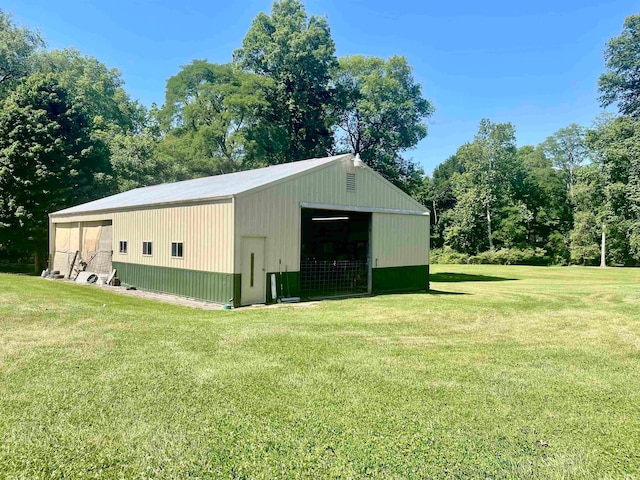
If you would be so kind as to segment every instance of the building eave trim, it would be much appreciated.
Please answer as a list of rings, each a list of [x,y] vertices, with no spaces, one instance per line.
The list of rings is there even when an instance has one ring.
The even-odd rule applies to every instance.
[[[377,213],[402,214],[407,215],[430,216],[428,211],[386,208],[378,207],[359,206],[341,205],[306,202],[300,202],[300,206],[304,208],[310,208],[326,210],[338,210],[358,212]]]
[[[81,216],[106,214],[127,211],[131,211],[174,207],[213,204],[219,201],[231,200],[236,195],[226,195],[207,198],[167,202],[136,205],[102,209],[72,212],[54,212],[49,214],[50,217],[57,218]]]

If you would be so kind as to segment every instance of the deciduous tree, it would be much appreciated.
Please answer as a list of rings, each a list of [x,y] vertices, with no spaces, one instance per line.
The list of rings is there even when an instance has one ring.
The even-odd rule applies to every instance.
[[[47,251],[48,213],[104,195],[108,190],[106,179],[109,175],[110,166],[104,153],[105,146],[91,137],[90,123],[84,112],[73,105],[68,94],[51,75],[34,74],[21,83],[2,105],[0,117],[0,243],[4,249],[24,254],[34,253],[36,270],[39,266],[38,258]]]
[[[273,4],[271,14],[260,13],[254,20],[243,41],[242,47],[234,53],[235,62],[244,70],[268,77],[274,83],[267,93],[269,108],[262,112],[258,133],[255,138],[256,156],[264,158],[270,163],[283,163],[307,158],[324,156],[333,149],[332,120],[329,115],[334,101],[334,91],[331,85],[332,72],[337,66],[335,48],[326,19],[308,14],[300,0],[281,0]]]
[[[617,103],[620,114],[629,115],[637,119],[640,118],[640,13],[626,17],[621,35],[613,38],[607,43],[604,54],[607,71],[601,75],[599,80],[600,100],[604,107]]]
[[[44,46],[44,42],[38,32],[29,29],[25,27],[20,28],[13,23],[11,16],[0,9],[0,99],[6,97],[10,91],[14,88],[21,79],[31,74],[34,70],[33,59],[33,53]]]
[[[456,205],[456,198],[453,190],[454,174],[464,172],[464,168],[456,155],[452,155],[446,160],[437,166],[434,170],[431,178],[427,177],[423,178],[423,184],[421,189],[416,198],[426,206],[430,207],[432,228],[431,233],[432,247],[442,247],[444,242],[444,233],[449,223],[449,214]]]
[[[601,122],[596,129],[588,131],[586,136],[587,144],[592,152],[594,163],[588,170],[589,175],[585,175],[581,187],[585,192],[584,199],[576,198],[576,215],[574,234],[585,229],[579,226],[579,218],[593,218],[597,232],[595,240],[598,244],[602,225],[606,225],[607,243],[607,263],[631,265],[640,264],[640,123],[627,115],[616,118]]]
[[[515,184],[515,198],[526,206],[531,215],[524,218],[530,220],[526,223],[527,231],[526,246],[544,248],[552,259],[557,263],[564,263],[569,261],[569,245],[567,240],[568,234],[572,226],[572,214],[571,205],[568,199],[569,194],[566,187],[566,178],[563,171],[553,168],[552,161],[544,153],[541,147],[525,146],[518,149],[517,157],[521,176],[521,180]]]
[[[414,82],[411,68],[405,58],[397,55],[385,60],[380,58],[357,55],[340,58],[336,77],[336,84],[341,100],[338,110],[338,136],[339,146],[361,155],[364,161],[388,179],[409,193],[416,193],[420,185],[419,177],[422,173],[415,163],[405,157],[405,153],[427,135],[426,121],[433,112],[432,104],[423,97],[421,84]]]
[[[188,177],[228,173],[257,165],[258,161],[255,152],[256,137],[260,132],[259,113],[269,107],[264,91],[271,85],[270,79],[254,74],[241,71],[231,64],[223,65],[212,64],[205,61],[195,61],[167,81],[166,101],[160,114],[162,129],[168,133],[161,143],[159,152],[165,159],[172,159],[182,171],[178,177]]]
[[[95,58],[84,55],[76,49],[69,48],[62,50],[54,50],[41,53],[37,58],[37,65],[38,71],[54,75],[61,87],[65,89],[71,97],[76,108],[80,108],[84,110],[90,122],[93,135],[101,135],[103,140],[108,140],[112,134],[136,131],[145,121],[145,109],[137,102],[132,100],[124,88],[124,83],[120,71],[115,68],[110,68]]]
[[[516,157],[515,129],[511,123],[497,124],[487,119],[483,119],[480,123],[478,132],[473,142],[460,148],[456,155],[464,167],[464,173],[455,176],[455,192],[458,202],[455,209],[466,209],[473,212],[473,231],[477,230],[477,225],[484,225],[486,243],[474,245],[476,251],[481,251],[481,247],[486,246],[493,251],[496,221],[495,214],[503,207],[512,203],[513,183],[518,175]],[[477,208],[470,209],[473,202],[481,207],[484,219],[477,218]],[[461,212],[456,218],[465,219],[465,224],[469,224],[470,212]],[[447,234],[450,238],[454,229]]]
[[[567,189],[570,190],[575,183],[575,170],[588,159],[588,151],[585,142],[585,133],[583,127],[574,123],[566,127],[559,130],[545,140],[540,146],[545,155],[553,161],[553,166],[561,170],[566,177]]]

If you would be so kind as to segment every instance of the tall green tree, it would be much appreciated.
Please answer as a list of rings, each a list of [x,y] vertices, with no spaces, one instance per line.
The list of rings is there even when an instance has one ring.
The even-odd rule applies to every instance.
[[[455,156],[462,164],[463,168],[462,172],[455,172],[451,179],[452,191],[455,198],[455,205],[448,213],[449,222],[444,232],[445,244],[460,252],[471,254],[486,250],[489,246],[487,234],[486,218],[486,206],[479,197],[483,186],[466,171],[466,166],[474,163],[474,158],[480,158],[482,154],[481,148],[474,142],[461,146],[457,151]]]
[[[357,55],[340,58],[335,82],[341,98],[337,118],[339,146],[361,155],[362,160],[408,193],[415,193],[419,187],[422,173],[415,163],[404,157],[405,152],[413,147],[427,135],[426,120],[433,114],[433,107],[427,99],[423,98],[421,85],[414,81],[411,68],[405,57],[395,55],[386,60],[380,58]]]
[[[604,210],[604,190],[603,180],[598,163],[593,163],[582,167],[576,171],[576,183],[572,192],[573,214],[573,224],[570,234],[570,258],[572,263],[580,265],[597,265],[600,257],[600,243],[603,223],[605,219]]]
[[[90,123],[84,112],[73,105],[70,96],[51,75],[34,74],[21,83],[2,105],[0,117],[0,243],[4,249],[23,255],[33,254],[37,271],[40,260],[47,250],[48,213],[66,207],[102,196],[109,190],[106,180],[109,175],[110,166],[104,153],[105,145],[91,137]]]
[[[607,250],[606,255],[608,263],[630,265],[637,265],[640,261],[640,123],[627,115],[599,123],[596,129],[587,132],[586,142],[593,153],[594,162],[581,177],[580,188],[580,196],[576,195],[576,216],[572,240],[572,257],[589,260],[583,253],[575,253],[590,247],[590,252],[595,252],[593,246],[599,244],[599,235],[604,224],[607,238]]]
[[[271,163],[282,163],[326,155],[333,147],[333,138],[331,128],[333,121],[329,116],[334,100],[334,91],[331,84],[332,72],[337,66],[335,48],[326,19],[308,14],[300,0],[281,0],[273,4],[271,14],[260,13],[254,20],[243,41],[242,47],[234,52],[235,62],[244,70],[271,78],[273,85],[266,96],[270,107],[264,110],[255,140],[256,156],[267,159]]]
[[[574,123],[566,127],[559,130],[545,140],[540,146],[545,155],[552,160],[554,167],[560,169],[566,177],[566,181],[568,190],[572,188],[575,183],[575,170],[588,159],[588,152],[585,141],[585,132],[583,127]]]
[[[431,232],[432,246],[435,248],[442,247],[444,242],[444,233],[450,222],[450,213],[456,205],[456,199],[453,188],[454,174],[460,174],[464,172],[464,168],[456,155],[452,155],[446,160],[437,166],[434,170],[431,178],[425,176],[423,180],[423,185],[416,198],[424,205],[430,207],[432,228]]]
[[[10,91],[14,88],[21,79],[33,73],[34,68],[33,59],[33,54],[44,47],[44,42],[38,32],[29,29],[25,27],[19,27],[14,24],[10,15],[0,9],[0,99],[6,97]]]
[[[517,156],[520,174],[520,179],[515,184],[514,193],[516,200],[525,205],[530,214],[520,217],[527,229],[526,246],[544,248],[556,263],[564,263],[569,261],[569,245],[567,238],[572,225],[572,213],[570,203],[568,199],[569,193],[566,187],[566,178],[564,172],[553,167],[553,161],[547,157],[541,147],[525,146],[518,149]]]
[[[173,181],[174,179],[172,166],[168,164],[164,158],[160,158],[157,154],[158,141],[146,128],[136,134],[128,133],[116,133],[109,143],[111,169],[115,184],[115,192],[121,192],[141,187]]]
[[[124,88],[124,82],[120,71],[115,68],[109,68],[94,57],[84,55],[76,49],[69,48],[61,50],[54,50],[41,53],[37,58],[37,70],[45,74],[51,73],[72,98],[76,108],[83,108],[90,122],[93,134],[103,136],[106,141],[112,134],[135,131],[145,122],[145,109],[137,102],[132,100]]]
[[[161,127],[168,134],[162,139],[159,154],[177,165],[182,171],[178,177],[188,177],[228,173],[257,165],[255,145],[260,113],[269,107],[265,92],[272,82],[268,79],[259,75],[241,71],[231,64],[219,65],[196,60],[167,81],[166,100],[160,113]]]
[[[118,192],[128,189],[157,183],[172,178],[166,173],[169,168],[167,164],[154,158],[154,150],[158,139],[150,136],[148,127],[149,115],[146,109],[136,101],[132,100],[125,90],[121,72],[115,68],[109,68],[94,57],[88,56],[72,48],[42,52],[36,56],[36,65],[40,72],[53,75],[68,94],[75,109],[82,110],[89,122],[91,138],[107,146],[103,151],[105,159],[112,162],[111,192]]]
[[[110,161],[115,182],[115,191],[121,192],[141,187],[174,181],[177,179],[175,165],[158,153],[160,142],[163,137],[160,125],[160,111],[154,102],[150,109],[145,112],[145,122],[133,131],[115,133],[109,140]]]
[[[454,179],[454,191],[457,201],[454,213],[454,221],[447,234],[449,242],[465,245],[467,251],[480,251],[487,247],[491,250],[495,248],[494,241],[500,219],[498,213],[506,206],[514,207],[523,215],[529,215],[525,208],[513,202],[513,185],[519,174],[517,167],[515,129],[511,123],[496,124],[487,119],[483,119],[473,142],[460,148],[455,155],[464,165],[464,173],[456,175]],[[483,243],[476,240],[481,225],[485,232]],[[503,243],[512,243],[512,235],[499,235]],[[455,241],[455,235],[465,235],[465,241]],[[466,238],[473,234],[474,238]],[[478,217],[481,210],[482,216]]]
[[[604,54],[607,71],[600,76],[599,82],[600,100],[602,105],[606,107],[616,102],[620,114],[632,116],[636,119],[640,118],[640,13],[626,17],[621,35],[613,38],[607,43]]]

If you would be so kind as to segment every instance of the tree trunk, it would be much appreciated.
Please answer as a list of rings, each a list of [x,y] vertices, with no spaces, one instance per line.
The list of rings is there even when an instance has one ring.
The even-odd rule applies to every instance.
[[[494,248],[492,236],[492,230],[491,215],[489,207],[488,206],[486,210],[487,222],[488,238],[490,250],[494,250]]]
[[[569,182],[568,189],[569,193],[571,193],[575,182],[574,177],[574,167],[573,163],[570,163],[569,168]]]
[[[434,224],[437,225],[438,221],[437,211],[436,206],[436,202],[437,201],[433,200],[432,205],[433,205],[434,219]]]
[[[33,253],[34,263],[34,272],[36,275],[40,274],[40,269],[39,271],[40,263],[40,255],[38,251],[36,251]]]
[[[605,231],[606,225],[602,226],[601,248],[601,260],[600,267],[606,267],[606,235]]]

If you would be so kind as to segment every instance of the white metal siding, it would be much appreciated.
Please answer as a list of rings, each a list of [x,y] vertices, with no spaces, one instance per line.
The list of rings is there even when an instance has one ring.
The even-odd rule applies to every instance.
[[[167,207],[114,213],[113,230],[113,261],[129,263],[225,273],[233,273],[233,202],[229,199],[201,205]],[[171,258],[171,242],[183,242],[183,258]],[[152,241],[152,256],[142,255],[142,242]],[[121,254],[118,247],[120,241],[128,241],[128,253]]]
[[[372,259],[374,268],[420,265],[427,265],[429,260],[429,234],[430,220],[428,216],[372,213]]]
[[[309,202],[334,205],[355,206],[410,210],[426,210],[411,198],[367,168],[354,168],[351,159],[346,160],[313,171],[255,192],[239,196],[236,200],[236,249],[240,248],[239,242],[242,236],[259,236],[266,237],[266,252],[265,265],[268,272],[278,271],[280,259],[282,270],[298,271],[300,256],[300,202]],[[356,191],[349,191],[346,187],[346,173],[356,173]],[[236,272],[240,271],[239,259],[236,259]],[[414,215],[399,215],[403,217],[414,217]],[[425,216],[426,221],[428,225],[428,216]],[[412,265],[419,263],[413,260]]]

